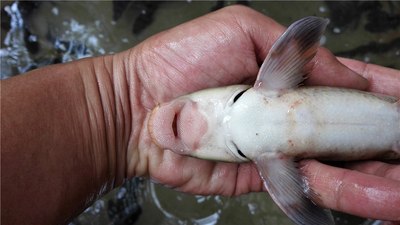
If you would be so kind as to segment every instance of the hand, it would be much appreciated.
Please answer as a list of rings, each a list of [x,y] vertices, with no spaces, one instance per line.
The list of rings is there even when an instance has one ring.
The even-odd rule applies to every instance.
[[[1,137],[2,177],[2,203],[7,206],[2,212],[2,221],[7,224],[58,224],[63,223],[81,211],[98,196],[118,185],[127,177],[148,175],[153,180],[185,192],[200,194],[234,195],[263,190],[262,182],[253,163],[241,164],[214,162],[182,156],[159,148],[151,141],[147,128],[147,121],[151,110],[158,104],[188,93],[211,87],[253,82],[261,64],[273,43],[284,30],[278,23],[246,7],[232,6],[207,15],[156,35],[127,51],[118,54],[80,60],[70,63],[54,65],[31,71],[24,75],[1,81],[2,95],[2,131]],[[377,162],[350,164],[353,171],[327,166],[314,161],[304,161],[303,170],[312,188],[320,197],[320,205],[362,216],[390,220],[399,220],[399,191],[399,165],[390,165]],[[320,48],[315,58],[315,65],[306,83],[312,85],[328,85],[362,89],[400,96],[400,72],[352,60],[342,59],[337,60],[329,51]],[[352,190],[351,200],[370,201],[361,208],[359,204],[348,204],[347,199]],[[382,174],[376,165],[386,165],[392,175]],[[386,190],[381,196],[365,188],[369,185],[374,190]],[[394,205],[382,204],[371,210],[377,203],[389,201]]]
[[[147,174],[153,180],[185,192],[200,194],[211,194],[234,195],[263,190],[263,186],[256,169],[252,163],[236,164],[207,161],[178,155],[170,151],[162,151],[151,142],[147,129],[148,112],[157,104],[197,90],[217,86],[221,86],[239,83],[252,83],[259,68],[269,49],[279,35],[283,32],[284,28],[272,20],[254,11],[244,7],[234,6],[218,11],[159,34],[147,40],[133,49],[137,74],[144,90],[141,90],[143,111],[147,110],[147,115],[144,119],[143,126],[138,137],[138,149],[131,149],[128,153],[128,176],[141,175]],[[372,66],[367,67],[378,69],[361,71],[367,65],[360,62],[341,59],[344,64],[351,66],[352,70],[341,64],[328,50],[320,49],[315,59],[316,64],[306,84],[315,85],[325,85],[364,89],[368,88],[368,81],[352,71],[359,72],[368,78],[375,76],[377,72],[384,72],[386,78],[393,81],[381,85],[392,86],[393,90],[386,90],[389,95],[396,92],[395,87],[399,85],[399,71]],[[366,213],[362,214],[349,208],[339,208],[325,202],[336,197],[338,193],[332,192],[332,195],[321,195],[321,205],[367,217],[372,217]],[[318,195],[322,191],[314,183],[319,177],[314,178],[314,173],[308,171],[307,176],[312,178],[310,183]],[[380,90],[378,87],[383,78],[376,77],[374,86],[369,87],[371,91]],[[377,218],[386,219],[396,219],[387,215],[378,216],[374,214]],[[341,180],[336,174],[332,173],[332,177],[324,179]],[[309,168],[316,163],[306,162],[305,168]],[[333,172],[342,169],[330,167]],[[383,206],[380,211],[386,211]],[[354,207],[360,207],[357,203]]]

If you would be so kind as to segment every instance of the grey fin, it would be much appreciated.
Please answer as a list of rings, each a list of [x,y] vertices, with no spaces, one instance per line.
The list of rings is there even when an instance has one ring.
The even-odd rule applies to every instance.
[[[318,47],[320,38],[326,27],[328,20],[322,18],[309,16],[299,20],[293,23],[274,44],[269,52],[260,69],[254,87],[266,90],[279,90],[293,88],[297,87],[304,79],[308,72],[304,67],[315,55]]]
[[[306,187],[304,182],[301,177],[295,164],[291,158],[287,157],[281,153],[274,153],[268,152],[260,155],[254,160],[256,164],[265,186],[274,201],[285,213],[291,220],[300,225],[333,225],[335,224],[332,216],[329,210],[323,209],[317,206],[306,196],[305,191]]]

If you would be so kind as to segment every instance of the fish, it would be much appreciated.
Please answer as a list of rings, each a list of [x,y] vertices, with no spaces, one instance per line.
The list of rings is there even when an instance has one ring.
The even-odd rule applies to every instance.
[[[327,19],[310,16],[294,22],[274,43],[260,68],[254,85],[235,85],[201,90],[158,105],[151,112],[148,122],[148,130],[153,142],[161,148],[170,150],[176,153],[209,160],[232,162],[254,162],[269,194],[273,200],[294,223],[312,225],[335,224],[330,211],[316,205],[313,200],[314,196],[297,166],[297,162],[302,159],[313,158],[321,160],[362,160],[376,158],[400,159],[400,104],[397,98],[352,89],[318,86],[301,86],[311,68],[307,65],[314,57],[320,45],[320,40],[328,23]]]

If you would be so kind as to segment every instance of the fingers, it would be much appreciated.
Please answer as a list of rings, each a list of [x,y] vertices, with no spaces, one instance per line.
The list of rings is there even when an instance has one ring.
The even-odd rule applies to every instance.
[[[307,85],[321,85],[341,87],[358,89],[365,90],[368,86],[368,80],[359,75],[358,73],[350,69],[338,61],[336,57],[329,51],[320,47],[314,60],[314,66],[309,78],[306,82]]]
[[[397,70],[376,65],[370,64],[365,63],[357,60],[342,58],[338,58],[338,60],[351,69],[364,77],[369,80],[370,84],[367,91],[370,91],[390,95],[400,97],[400,70]]]
[[[209,161],[184,156],[176,154],[171,151],[165,150],[159,157],[157,162],[150,162],[149,166],[149,174],[152,180],[158,183],[161,183],[171,188],[188,193],[206,195],[214,195],[218,194],[226,196],[240,195],[245,193],[263,191],[263,185],[256,168],[253,163],[247,163],[239,164],[219,162]],[[154,151],[155,155],[158,153]]]
[[[254,163],[243,163],[239,165],[237,179],[235,190],[233,194],[234,195],[239,195],[254,192],[266,191],[260,176],[257,168]]]
[[[332,167],[313,160],[302,161],[302,171],[308,180],[311,188],[319,198],[315,200],[320,205],[334,210],[346,212],[355,215],[368,218],[396,221],[400,221],[400,182],[394,180],[376,176],[371,174],[365,174],[358,171]]]
[[[395,180],[400,181],[400,164],[390,164],[382,162],[376,161],[367,161],[363,162],[350,162],[346,164],[346,168],[359,171],[360,172],[373,175],[387,178]]]

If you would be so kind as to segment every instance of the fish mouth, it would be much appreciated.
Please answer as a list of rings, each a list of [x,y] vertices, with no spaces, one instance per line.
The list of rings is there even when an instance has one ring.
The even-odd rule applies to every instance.
[[[175,113],[175,114],[172,124],[172,128],[175,138],[178,138],[178,133],[177,122],[179,114],[180,113]]]
[[[152,110],[148,123],[148,128],[149,132],[152,142],[156,144],[160,148],[173,150],[174,149],[183,147],[179,137],[178,126],[179,115],[181,111],[185,104],[184,102],[173,102],[159,105]]]
[[[189,154],[196,150],[198,150],[201,145],[201,141],[206,133],[208,128],[207,118],[200,112],[198,104],[190,100],[181,100],[177,101],[173,101],[156,107],[151,113],[149,120],[148,127],[151,139],[157,146],[164,149],[168,149],[180,154]]]

